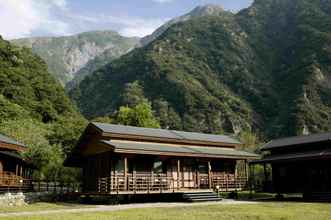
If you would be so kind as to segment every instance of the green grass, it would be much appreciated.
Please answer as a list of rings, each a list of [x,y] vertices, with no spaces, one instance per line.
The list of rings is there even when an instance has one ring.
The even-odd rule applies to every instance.
[[[55,203],[37,202],[39,203],[34,203],[29,205],[8,207],[4,206],[0,206],[0,213],[20,212],[31,211],[39,211],[50,210],[65,209],[84,208],[91,207],[95,207],[93,206],[83,205],[79,204],[65,203]]]
[[[330,219],[331,213],[331,204],[311,203],[260,203],[258,204],[232,205],[221,205],[199,206],[171,208],[164,208],[134,209],[121,211],[107,212],[84,213],[66,214],[57,214],[41,216],[8,217],[2,219],[14,220],[18,220],[22,219],[27,220],[63,220],[67,219],[74,220],[78,220],[82,219],[87,220],[145,220],[151,219],[156,220],[163,220],[167,219],[176,220],[206,220],[210,219],[217,220],[251,220],[255,219],[262,220],[309,220],[313,219],[320,220],[325,220]]]

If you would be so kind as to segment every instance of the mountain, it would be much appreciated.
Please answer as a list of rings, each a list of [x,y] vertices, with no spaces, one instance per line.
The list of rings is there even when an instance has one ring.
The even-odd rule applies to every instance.
[[[211,15],[220,15],[221,13],[225,13],[222,7],[215,5],[210,4],[203,6],[199,6],[194,9],[190,12],[185,15],[173,19],[169,21],[156,30],[152,34],[140,39],[139,43],[136,43],[136,47],[145,46],[158,37],[164,32],[172,25],[177,23],[186,21],[193,18]],[[105,52],[91,60],[82,68],[76,73],[74,79],[68,82],[66,86],[67,90],[69,90],[73,88],[88,75],[89,75],[96,71],[103,66],[110,62],[115,58],[118,58],[125,53],[119,53],[115,57],[112,50],[106,50]]]
[[[140,99],[147,99],[152,102],[155,113],[159,118],[162,127],[192,131],[213,132],[231,132],[238,133],[244,130],[251,130],[269,138],[312,133],[331,130],[331,0],[256,0],[251,6],[235,14],[221,10],[215,15],[200,16],[170,25],[165,31],[144,47],[136,49],[100,69],[86,78],[69,93],[85,117],[91,118],[112,114],[119,106],[130,105]]]
[[[209,4],[202,6],[198,6],[188,13],[182,16],[173,19],[167,22],[152,33],[152,34],[142,38],[140,42],[142,46],[145,46],[157,38],[161,35],[171,26],[178,23],[187,21],[193,18],[207,16],[215,16],[220,15],[224,13],[226,13],[222,7],[218,5]]]
[[[23,132],[30,132],[25,135],[35,144],[42,143],[42,137],[39,137],[37,133],[42,130],[45,136],[52,144],[63,144],[64,148],[70,149],[78,136],[85,122],[84,118],[79,114],[77,110],[66,95],[63,88],[57,80],[48,72],[46,63],[39,57],[33,54],[29,48],[21,48],[13,45],[9,42],[4,40],[0,37],[0,129],[0,133],[6,133],[8,135],[18,134],[19,130],[26,126],[32,126]]]
[[[93,59],[107,59],[109,61],[122,55],[134,48],[139,41],[139,38],[128,38],[121,36],[117,33],[112,31],[94,31],[78,34],[78,35],[63,37],[51,37],[29,38],[13,40],[11,42],[19,46],[24,46],[32,49],[33,52],[38,55],[46,61],[49,70],[63,85],[72,80],[75,76],[80,74],[84,75],[84,71],[78,72]],[[101,58],[96,57],[101,56]]]

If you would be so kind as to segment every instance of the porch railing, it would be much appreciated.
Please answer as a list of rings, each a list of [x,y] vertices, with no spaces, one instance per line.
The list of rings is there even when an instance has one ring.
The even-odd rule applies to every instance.
[[[17,190],[21,190],[23,191],[28,190],[32,188],[32,181],[31,179],[27,179],[17,175],[11,172],[0,172],[0,192],[4,191]]]
[[[160,192],[158,193],[167,192],[174,192],[182,189],[180,184],[173,177],[166,174],[135,173],[131,173],[126,175],[126,176],[122,173],[118,173],[110,177],[98,178],[97,187],[97,191],[100,193],[112,193],[129,192],[136,193],[143,192],[147,193]],[[237,177],[233,174],[213,174],[210,179],[208,175],[200,175],[198,181],[199,185],[191,188],[198,189],[206,189],[210,188],[221,191],[229,191],[242,190],[247,188],[247,177]],[[208,182],[211,181],[211,184]]]
[[[221,191],[238,191],[246,189],[248,186],[248,182],[247,177],[240,177],[236,176],[233,174],[223,174],[219,175],[213,175],[211,179],[213,188],[218,190]]]

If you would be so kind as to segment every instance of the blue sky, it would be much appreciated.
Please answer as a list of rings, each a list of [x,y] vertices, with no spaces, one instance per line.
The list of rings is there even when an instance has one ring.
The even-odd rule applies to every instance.
[[[199,5],[212,4],[220,5],[226,10],[237,11],[250,5],[253,0],[151,0],[52,0],[0,0],[0,35],[8,39],[36,36],[54,36],[69,35],[92,30],[114,30],[125,36],[137,36],[141,37],[149,34],[169,19],[185,14],[194,8]]]

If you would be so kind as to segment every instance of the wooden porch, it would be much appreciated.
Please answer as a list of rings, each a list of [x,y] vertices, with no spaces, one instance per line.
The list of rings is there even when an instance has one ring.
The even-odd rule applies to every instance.
[[[117,155],[109,153],[104,153],[94,157],[90,157],[84,167],[84,180],[83,191],[88,193],[109,194],[137,194],[170,193],[203,190],[228,191],[239,191],[247,188],[248,184],[247,171],[247,162],[244,160],[225,159],[187,158],[178,158],[161,156]]]
[[[180,193],[193,191],[212,190],[216,190],[222,192],[239,191],[247,188],[247,177],[236,177],[232,174],[214,175],[209,178],[208,175],[200,175],[199,178],[200,184],[193,187],[181,187],[180,184],[184,185],[186,181],[187,182],[191,182],[193,180],[187,179],[180,180],[181,184],[171,176],[164,174],[158,174],[138,173],[134,174],[127,174],[127,177],[123,174],[117,174],[110,177],[98,178],[98,190],[94,193],[103,194],[141,194],[164,193]]]
[[[9,191],[25,191],[32,190],[32,179],[25,177],[19,176],[12,172],[6,172],[2,171],[4,172],[0,172],[0,192]]]

